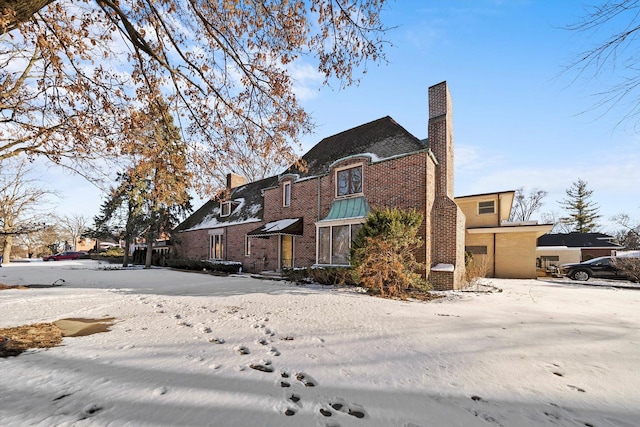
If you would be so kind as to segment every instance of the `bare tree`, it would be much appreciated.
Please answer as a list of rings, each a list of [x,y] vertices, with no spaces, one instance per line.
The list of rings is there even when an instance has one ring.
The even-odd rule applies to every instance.
[[[262,0],[246,2],[214,0],[194,1],[135,0],[128,2],[105,0],[0,0],[0,31],[8,35],[0,40],[0,61],[10,65],[0,71],[0,102],[7,102],[2,119],[8,125],[0,129],[0,153],[42,155],[59,162],[76,161],[69,153],[91,159],[92,155],[114,159],[130,144],[139,143],[120,138],[131,106],[149,105],[161,92],[183,134],[182,143],[194,177],[192,184],[202,194],[212,195],[220,187],[212,173],[232,164],[238,153],[246,152],[287,165],[297,160],[295,150],[301,135],[312,130],[311,116],[301,108],[294,90],[292,68],[298,61],[312,61],[326,84],[337,83],[341,88],[356,83],[370,62],[384,61],[385,31],[379,17],[386,0]]]
[[[636,127],[640,124],[638,116],[640,112],[640,74],[638,70],[640,66],[640,57],[637,53],[640,39],[640,2],[636,0],[615,0],[604,2],[587,8],[587,13],[577,22],[565,28],[578,33],[581,40],[594,41],[591,45],[577,55],[567,68],[566,72],[577,72],[577,77],[597,80],[606,73],[614,79],[612,84],[596,94],[600,98],[594,108],[608,111],[615,106],[623,103],[628,110],[621,121],[632,120]]]
[[[640,249],[640,223],[633,221],[628,214],[618,214],[610,219],[622,228],[615,232],[615,236],[619,244],[630,250]]]
[[[528,221],[534,213],[540,209],[543,204],[542,199],[547,196],[548,192],[543,190],[534,189],[527,195],[524,194],[524,188],[520,187],[516,191],[514,202],[509,220],[513,222],[520,221]]]
[[[57,216],[59,226],[63,232],[67,241],[72,242],[72,250],[75,251],[77,243],[86,231],[90,222],[90,218],[86,216],[77,214],[70,215]]]
[[[550,212],[546,212],[541,214],[541,218],[544,223],[549,224],[555,224],[550,232],[551,233],[568,233],[572,231],[570,225],[563,220],[558,212],[554,211]]]
[[[44,189],[38,184],[36,180],[28,177],[29,165],[26,161],[11,162],[0,162],[0,234],[3,238],[3,246],[2,254],[4,263],[10,263],[11,249],[16,235],[34,232],[43,227],[43,213],[41,209],[47,195],[53,195],[52,191]]]

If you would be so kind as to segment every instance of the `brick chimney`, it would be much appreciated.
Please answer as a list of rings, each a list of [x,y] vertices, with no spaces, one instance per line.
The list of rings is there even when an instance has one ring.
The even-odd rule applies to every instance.
[[[438,161],[435,173],[435,188],[432,245],[431,268],[430,281],[438,290],[455,289],[462,287],[465,268],[464,261],[465,221],[464,215],[454,200],[454,160],[453,137],[453,120],[451,98],[446,82],[442,82],[429,88],[429,111],[428,134],[429,147]]]
[[[247,183],[247,179],[245,177],[238,175],[234,173],[228,173],[226,179],[226,185],[225,198],[227,198],[231,195],[231,190],[235,188],[243,185]]]
[[[242,176],[238,175],[234,173],[230,173],[228,174],[227,175],[227,190],[231,190],[235,188],[246,184],[247,182],[246,178]]]

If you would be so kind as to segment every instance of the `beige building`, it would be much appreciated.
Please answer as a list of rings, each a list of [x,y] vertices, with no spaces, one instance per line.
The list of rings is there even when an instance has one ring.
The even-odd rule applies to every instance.
[[[473,256],[470,266],[477,275],[486,277],[507,278],[536,278],[536,242],[539,237],[549,232],[552,228],[553,224],[538,224],[537,221],[513,222],[508,221],[515,195],[515,191],[498,192],[458,197],[454,199],[466,217],[465,250]]]

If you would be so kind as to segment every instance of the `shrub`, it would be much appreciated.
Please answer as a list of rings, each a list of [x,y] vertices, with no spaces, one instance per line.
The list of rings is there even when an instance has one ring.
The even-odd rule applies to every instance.
[[[297,283],[306,283],[311,282],[323,285],[340,286],[355,286],[358,284],[353,277],[353,270],[349,267],[313,267],[307,268],[287,269],[283,270],[283,276],[289,281]]]
[[[378,210],[374,210],[368,215],[367,220],[357,235],[353,243],[351,253],[351,262],[358,281],[366,288],[387,297],[397,297],[405,299],[410,292],[416,289],[425,290],[431,288],[417,271],[426,269],[424,265],[415,260],[414,250],[422,246],[422,241],[417,235],[423,219],[423,215],[416,211],[405,211],[395,208],[386,208]]]
[[[167,266],[177,269],[197,271],[204,271],[226,273],[238,273],[242,265],[240,262],[223,261],[215,262],[217,261],[184,259],[173,258],[167,260]]]
[[[482,278],[486,277],[490,268],[488,255],[481,255],[476,258],[474,256],[471,252],[467,251],[465,254],[465,281],[468,283],[472,283],[475,279]]]
[[[619,269],[627,275],[632,281],[636,282],[640,282],[640,258],[624,257],[618,257],[613,259],[614,266]]]
[[[352,268],[348,267],[319,267],[317,268],[313,268],[309,270],[309,277],[315,282],[324,285],[354,286],[359,283],[354,278],[354,273]]]

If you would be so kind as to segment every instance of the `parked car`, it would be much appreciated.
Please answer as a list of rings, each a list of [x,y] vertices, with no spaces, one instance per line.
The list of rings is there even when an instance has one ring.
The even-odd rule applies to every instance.
[[[597,278],[622,279],[630,279],[622,270],[616,268],[614,261],[615,257],[598,257],[590,260],[572,264],[565,264],[560,266],[560,273],[574,280],[585,281],[592,277]]]
[[[62,252],[52,255],[44,256],[42,257],[43,261],[49,261],[70,260],[75,260],[88,257],[88,252],[66,251]]]

